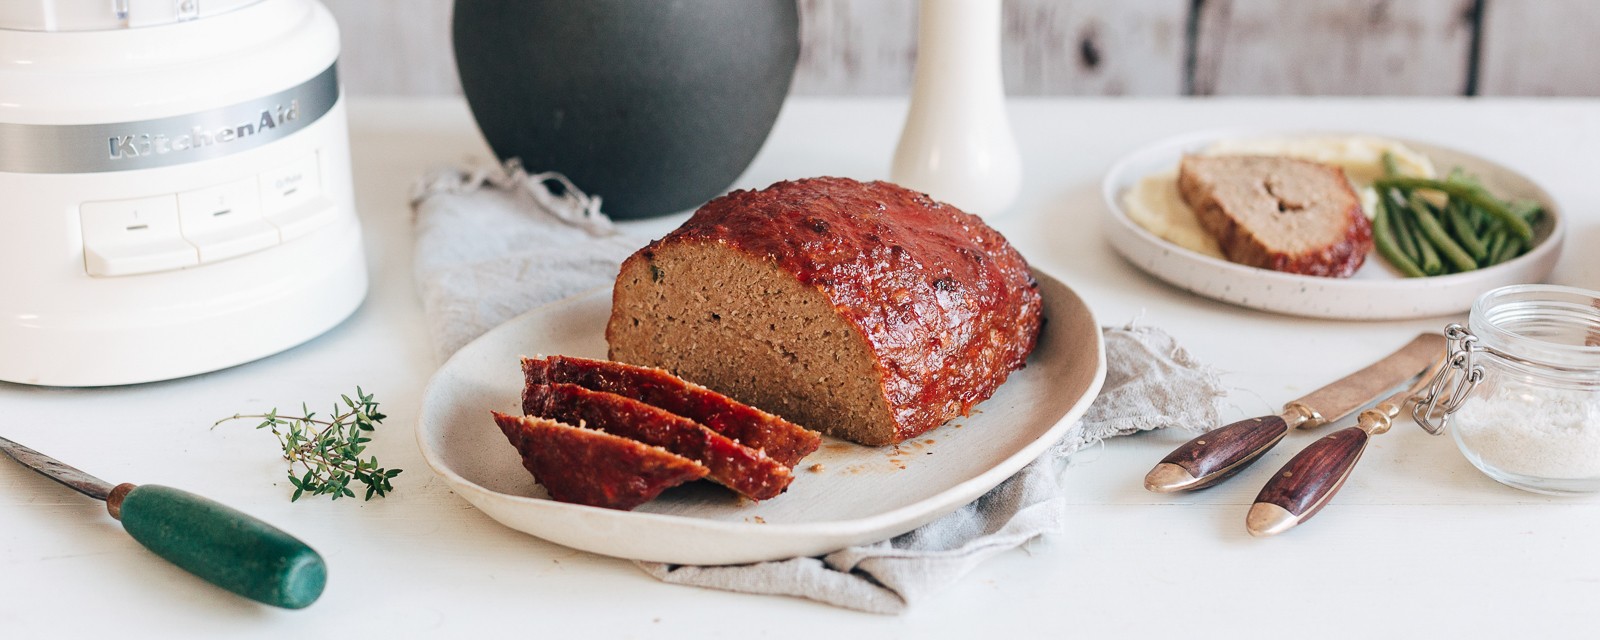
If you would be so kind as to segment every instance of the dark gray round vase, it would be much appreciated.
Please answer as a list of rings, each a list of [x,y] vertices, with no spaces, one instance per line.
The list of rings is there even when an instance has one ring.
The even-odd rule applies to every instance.
[[[655,216],[693,208],[724,192],[751,162],[770,131],[789,89],[798,57],[798,14],[793,0],[459,0],[454,5],[453,38],[461,85],[483,135],[500,159],[519,158],[530,172],[560,171],[586,192],[603,197],[603,211],[618,219]]]

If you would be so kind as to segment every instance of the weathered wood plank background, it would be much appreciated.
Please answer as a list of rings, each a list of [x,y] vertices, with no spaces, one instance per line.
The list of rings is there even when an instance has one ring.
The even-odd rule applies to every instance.
[[[1003,63],[1008,91],[1015,95],[1600,95],[1600,47],[1593,44],[1600,27],[1599,0],[1005,0]],[[915,59],[917,0],[800,0],[802,49],[794,90],[800,95],[891,95],[908,93]],[[345,40],[343,63],[348,90],[360,95],[434,95],[458,93],[449,43],[450,0],[325,0],[341,23]]]

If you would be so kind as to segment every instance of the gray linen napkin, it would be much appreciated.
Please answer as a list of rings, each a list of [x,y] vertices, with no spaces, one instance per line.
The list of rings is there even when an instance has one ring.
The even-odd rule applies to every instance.
[[[1108,366],[1105,387],[1079,423],[1046,454],[974,502],[909,533],[870,545],[848,548],[823,556],[732,566],[691,566],[637,562],[644,571],[663,581],[740,592],[803,597],[843,607],[877,613],[899,613],[961,577],[985,559],[1062,528],[1065,493],[1058,480],[1060,466],[1071,453],[1106,438],[1166,427],[1217,424],[1218,405],[1226,393],[1214,371],[1196,361],[1160,329],[1130,326],[1104,329]],[[501,168],[439,171],[421,180],[412,198],[416,216],[416,282],[441,359],[483,332],[527,310],[613,281],[621,260],[646,241],[621,235],[599,211],[599,199],[586,197],[558,174],[529,175],[513,163]],[[546,186],[553,182],[564,187],[559,197]]]
[[[414,276],[435,346],[441,361],[482,333],[530,309],[609,284],[615,280],[621,261],[647,242],[620,233],[600,211],[600,198],[585,196],[564,177],[554,173],[529,174],[513,161],[504,167],[486,167],[469,171],[439,170],[416,183],[411,199],[415,214]],[[562,195],[555,195],[548,186],[551,182],[563,186]]]

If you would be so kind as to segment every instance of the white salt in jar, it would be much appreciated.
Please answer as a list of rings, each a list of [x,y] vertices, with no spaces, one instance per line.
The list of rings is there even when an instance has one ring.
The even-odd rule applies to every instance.
[[[1422,419],[1432,413],[1441,428],[1447,419],[1456,443],[1471,463],[1495,480],[1519,489],[1554,494],[1600,492],[1600,292],[1552,285],[1514,285],[1489,291],[1476,299],[1466,328],[1454,324],[1446,330],[1451,341],[1450,366],[1434,381],[1416,415],[1426,428],[1435,426]]]

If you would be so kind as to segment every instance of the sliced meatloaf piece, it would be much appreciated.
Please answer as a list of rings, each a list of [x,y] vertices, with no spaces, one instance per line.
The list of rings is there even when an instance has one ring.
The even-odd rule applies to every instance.
[[[819,434],[701,386],[684,380],[662,369],[624,364],[619,362],[562,356],[523,358],[522,363],[527,386],[566,383],[627,397],[694,421],[745,446],[761,451],[784,466],[792,467],[820,446]]]
[[[709,470],[701,464],[663,449],[599,431],[574,427],[544,418],[493,413],[495,421],[522,457],[524,466],[547,491],[554,500],[613,509],[630,510],[656,497],[668,488],[707,476]]]
[[[1224,255],[1232,262],[1279,271],[1316,276],[1347,277],[1359,269],[1372,246],[1371,227],[1358,197],[1341,169],[1320,163],[1277,156],[1235,155],[1203,156],[1185,156],[1180,164],[1179,191],[1202,225],[1217,240]]]
[[[528,385],[524,391],[523,410],[527,414],[598,430],[647,444],[657,446],[705,465],[709,470],[708,478],[754,500],[766,500],[780,495],[793,479],[790,469],[759,451],[739,444],[693,421],[632,399],[610,393],[590,390],[573,384],[556,383],[547,385]]]
[[[968,412],[1020,368],[1035,345],[1041,322],[1041,297],[1027,264],[1002,236],[978,218],[913,191],[885,182],[864,183],[844,178],[816,178],[778,183],[760,191],[736,191],[707,203],[679,228],[634,254],[621,266],[606,334],[612,359],[659,367],[817,430],[863,444],[882,445],[902,441]]]

